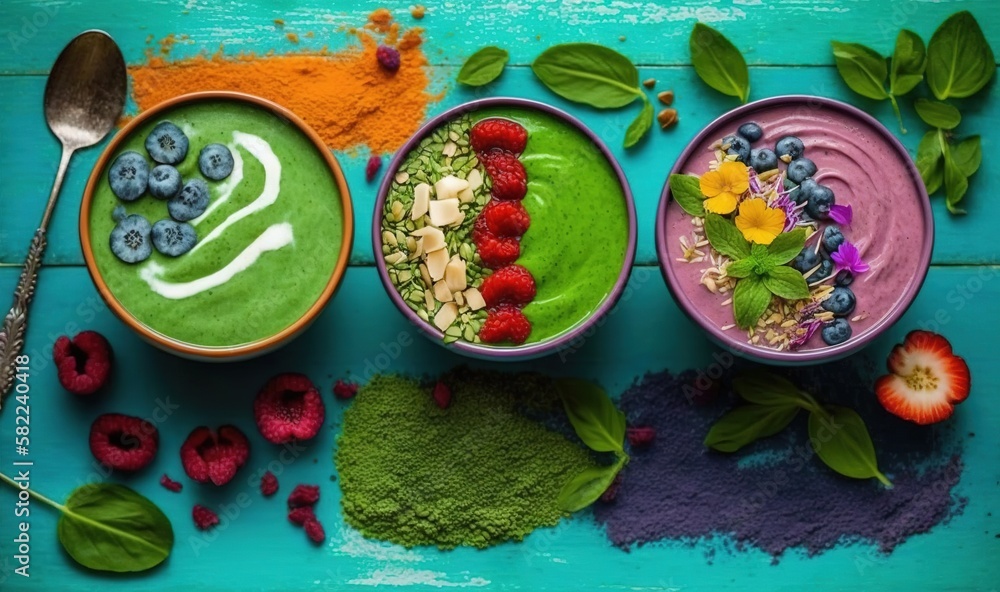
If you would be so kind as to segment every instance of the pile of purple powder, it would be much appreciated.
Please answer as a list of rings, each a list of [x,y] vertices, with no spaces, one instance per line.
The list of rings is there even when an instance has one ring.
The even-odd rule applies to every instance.
[[[707,449],[702,442],[711,425],[738,401],[729,388],[729,374],[711,382],[703,372],[687,371],[675,376],[666,372],[646,375],[624,393],[620,402],[630,425],[655,427],[658,439],[649,447],[633,451],[614,501],[595,505],[595,513],[614,545],[625,548],[667,538],[693,543],[722,535],[731,538],[738,550],[753,545],[777,558],[790,548],[801,548],[811,556],[840,544],[868,542],[887,554],[913,534],[923,533],[963,510],[966,500],[951,494],[963,471],[958,442],[945,428],[916,426],[890,415],[879,406],[871,388],[873,369],[857,356],[852,360],[816,367],[783,371],[789,378],[823,402],[851,406],[865,419],[876,447],[880,468],[895,485],[888,490],[876,481],[847,479],[828,469],[809,448],[804,411],[786,430],[729,455]]]

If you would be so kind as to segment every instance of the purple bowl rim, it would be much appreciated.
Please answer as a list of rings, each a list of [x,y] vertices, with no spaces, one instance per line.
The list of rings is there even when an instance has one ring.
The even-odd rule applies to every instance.
[[[615,305],[625,288],[634,264],[637,239],[637,222],[634,198],[624,172],[617,160],[603,141],[579,119],[560,109],[539,101],[514,97],[489,97],[465,102],[450,108],[433,117],[418,129],[396,153],[390,162],[379,186],[372,219],[372,242],[376,265],[382,285],[395,305],[412,324],[441,346],[481,359],[496,359],[512,361],[530,359],[553,353],[561,346],[587,331]],[[612,167],[622,189],[628,217],[629,233],[625,258],[613,288],[597,308],[587,319],[568,330],[546,341],[511,347],[481,345],[460,340],[447,344],[443,343],[444,333],[420,317],[407,306],[389,279],[386,266],[381,253],[381,212],[396,172],[404,159],[424,137],[440,125],[460,115],[498,106],[515,107],[538,110],[561,119],[579,130],[598,148]]]
[[[803,364],[830,361],[844,357],[862,349],[895,323],[907,310],[922,287],[929,269],[934,240],[934,221],[929,198],[923,183],[915,183],[924,218],[924,240],[920,255],[920,269],[911,279],[903,296],[889,313],[873,325],[863,334],[842,344],[803,352],[779,351],[753,346],[737,341],[707,320],[680,290],[673,287],[676,281],[665,242],[667,208],[670,201],[669,176],[661,191],[655,227],[655,243],[662,274],[675,301],[681,309],[716,341],[732,351],[762,361],[789,364]],[[807,103],[838,111],[866,123],[875,130],[902,156],[913,180],[920,179],[920,174],[906,148],[884,125],[871,115],[842,101],[809,95],[784,95],[759,100],[737,107],[716,118],[704,127],[686,146],[671,169],[670,174],[678,173],[712,129],[743,114],[764,108],[787,104],[798,105]]]

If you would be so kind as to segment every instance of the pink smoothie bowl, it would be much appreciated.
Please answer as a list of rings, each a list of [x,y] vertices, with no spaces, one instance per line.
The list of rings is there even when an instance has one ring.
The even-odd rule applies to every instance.
[[[655,238],[661,269],[670,292],[680,309],[706,332],[710,339],[737,355],[771,365],[805,365],[835,360],[859,351],[902,317],[922,286],[929,267],[933,243],[934,227],[928,195],[912,159],[898,140],[874,118],[856,108],[834,100],[810,96],[782,96],[757,101],[734,109],[715,120],[690,141],[670,173],[702,175],[715,157],[712,146],[746,122],[759,123],[765,135],[752,146],[772,148],[782,136],[793,135],[804,141],[805,155],[816,164],[815,181],[835,191],[836,203],[853,207],[853,221],[842,229],[848,240],[857,246],[870,271],[857,275],[850,287],[858,301],[851,318],[852,337],[836,345],[824,344],[819,331],[798,349],[782,349],[749,343],[747,332],[734,327],[733,306],[723,304],[731,294],[714,294],[700,283],[701,272],[712,264],[678,261],[682,254],[681,236],[692,233],[691,217],[672,199],[669,183],[664,185],[656,217]]]

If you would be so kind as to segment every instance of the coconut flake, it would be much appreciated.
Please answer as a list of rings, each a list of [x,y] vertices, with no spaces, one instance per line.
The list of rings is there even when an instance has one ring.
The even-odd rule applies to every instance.
[[[429,253],[426,260],[428,269],[431,279],[435,282],[444,278],[446,267],[449,260],[447,250],[443,248]]]
[[[439,199],[431,202],[429,209],[430,217],[432,225],[439,227],[447,226],[455,223],[461,221],[464,217],[459,208],[459,200],[455,198]]]
[[[464,291],[463,293],[466,303],[472,311],[476,311],[485,308],[486,304],[478,288],[472,287]]]
[[[467,287],[466,268],[466,263],[456,254],[451,259],[446,267],[445,274],[445,280],[450,291],[454,292],[463,290]]]
[[[448,286],[447,282],[444,280],[439,280],[433,284],[435,298],[441,302],[450,302],[454,299],[451,291]]]
[[[428,211],[430,199],[431,186],[425,183],[420,183],[414,187],[414,200],[411,212],[411,219],[416,220],[425,215]]]
[[[443,331],[452,325],[457,318],[458,314],[458,306],[453,302],[448,302],[443,304],[441,308],[434,317],[434,322],[436,327]]]
[[[434,187],[437,200],[446,200],[456,198],[459,192],[465,189],[469,186],[469,182],[452,175],[447,175],[436,182]]]

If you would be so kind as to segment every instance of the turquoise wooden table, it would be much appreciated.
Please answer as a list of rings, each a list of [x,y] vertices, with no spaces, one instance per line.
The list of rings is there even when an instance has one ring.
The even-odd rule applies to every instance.
[[[559,526],[486,551],[405,549],[366,540],[342,523],[331,455],[344,407],[328,398],[328,429],[282,467],[282,483],[322,482],[325,497],[320,507],[330,540],[319,549],[303,545],[302,534],[280,518],[280,510],[240,479],[217,491],[189,486],[177,495],[156,484],[161,473],[182,474],[175,451],[191,426],[234,422],[251,435],[255,451],[246,475],[276,460],[281,449],[265,446],[253,426],[249,400],[268,376],[281,371],[303,371],[328,391],[335,378],[363,375],[382,351],[397,351],[386,371],[435,372],[466,362],[419,337],[390,304],[373,269],[368,226],[376,185],[364,181],[365,152],[338,152],[355,200],[357,228],[351,267],[337,296],[310,330],[290,346],[256,361],[207,366],[158,352],[126,329],[102,304],[82,264],[76,223],[83,186],[100,149],[85,150],[73,162],[55,215],[26,347],[31,359],[32,486],[58,500],[82,482],[111,478],[145,493],[171,517],[177,538],[172,557],[161,567],[134,577],[111,577],[76,568],[55,539],[56,514],[36,504],[31,514],[31,578],[13,574],[14,494],[0,488],[0,590],[347,590],[379,585],[424,589],[456,586],[530,590],[817,590],[856,589],[996,590],[1000,585],[1000,368],[991,339],[1000,331],[1000,252],[995,231],[1000,212],[995,132],[1000,126],[1000,94],[994,81],[979,97],[963,101],[963,129],[983,133],[984,165],[971,182],[964,218],[949,215],[939,197],[933,203],[937,234],[931,271],[917,300],[899,324],[861,354],[880,366],[892,345],[915,327],[941,331],[970,363],[975,388],[952,421],[965,467],[953,494],[968,500],[962,512],[884,555],[865,543],[842,545],[814,556],[790,550],[777,561],[753,547],[709,553],[719,541],[665,541],[624,552],[612,546],[588,510]],[[893,131],[899,130],[887,102],[870,102],[847,90],[832,64],[829,39],[862,42],[887,55],[900,26],[916,31],[926,40],[943,18],[962,8],[974,12],[995,50],[1000,50],[1000,21],[993,0],[795,0],[643,2],[517,0],[486,3],[430,2],[422,22],[434,91],[445,91],[426,116],[479,95],[452,83],[461,61],[484,44],[508,47],[512,66],[487,93],[541,99],[573,113],[606,139],[631,180],[639,217],[639,244],[630,297],[577,353],[513,366],[597,380],[616,395],[649,370],[700,368],[712,361],[713,347],[672,302],[656,266],[653,235],[654,212],[667,171],[688,140],[706,123],[737,104],[702,85],[689,65],[687,36],[698,19],[722,29],[748,57],[753,99],[801,92],[844,100],[873,113]],[[172,59],[224,46],[225,53],[332,49],[353,42],[343,28],[361,25],[379,3],[306,0],[284,9],[273,2],[229,4],[198,1],[145,3],[3,0],[0,17],[0,299],[11,293],[58,161],[58,145],[45,127],[41,107],[46,72],[63,45],[84,28],[104,28],[119,42],[130,64],[143,62],[148,39],[186,33],[190,43],[175,46]],[[676,92],[680,123],[666,134],[656,130],[634,151],[620,148],[624,129],[639,109],[601,112],[566,102],[538,85],[527,66],[540,51],[555,43],[583,40],[601,43],[621,51],[639,65],[641,78],[653,77]],[[153,466],[133,477],[106,476],[84,445],[92,417],[110,410],[159,419],[162,452]],[[94,399],[73,398],[58,386],[49,353],[57,335],[99,330],[113,342],[118,360],[110,391]],[[188,515],[195,502],[221,508],[227,519],[207,536],[196,531]],[[14,415],[7,410],[0,419],[0,471],[9,472],[14,458]],[[905,145],[913,152],[924,128],[907,107]],[[294,44],[274,29],[274,19],[284,19],[286,29],[316,32]],[[401,23],[414,26],[407,4],[388,3]],[[395,348],[401,334],[412,335],[405,347]]]

